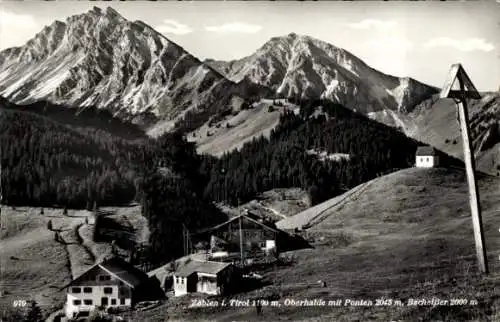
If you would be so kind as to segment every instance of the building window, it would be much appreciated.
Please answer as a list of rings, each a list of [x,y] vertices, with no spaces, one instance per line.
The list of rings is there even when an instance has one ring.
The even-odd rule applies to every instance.
[[[92,293],[92,287],[84,287],[83,290],[84,293]]]
[[[429,160],[428,156],[426,159],[427,163]]]
[[[92,305],[93,302],[92,299],[85,299],[84,302],[85,305]]]
[[[120,300],[120,304],[123,305],[125,305],[125,298],[121,298]]]
[[[114,290],[110,287],[104,287],[104,293],[107,294],[112,294],[112,290]]]
[[[81,305],[81,300],[73,300],[73,305]]]
[[[81,293],[81,288],[79,287],[73,287],[72,289],[72,293]]]
[[[111,305],[116,305],[116,299],[111,299]]]
[[[105,280],[109,280],[107,281],[111,280],[111,276],[107,275],[109,276],[105,276]]]
[[[102,281],[106,280],[105,279],[105,276],[99,276],[99,280]]]

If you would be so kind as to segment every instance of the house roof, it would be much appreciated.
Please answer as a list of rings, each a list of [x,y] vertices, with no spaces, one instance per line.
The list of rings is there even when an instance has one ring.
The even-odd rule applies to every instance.
[[[273,227],[268,226],[268,225],[250,217],[250,216],[243,214],[242,214],[232,218],[227,221],[212,227],[195,232],[193,235],[196,235],[216,230],[240,218],[243,218],[252,222],[260,226],[264,229],[272,231],[277,233],[282,231]]]
[[[142,283],[148,280],[148,275],[131,264],[117,257],[112,257],[112,258],[105,260],[98,265],[103,269],[116,277],[125,283],[132,287],[136,287]]]
[[[429,146],[421,146],[417,148],[416,155],[419,156],[435,156],[437,155],[437,151],[433,148]]]
[[[90,271],[95,269],[98,267],[102,269],[111,275],[115,276],[115,277],[131,287],[134,288],[138,286],[142,283],[147,281],[149,278],[147,274],[133,266],[133,265],[125,261],[118,257],[114,256],[114,257],[104,259],[104,260],[96,264],[90,268],[78,277],[72,280],[70,283],[60,289],[67,288],[75,283],[80,280],[81,277]]]
[[[174,274],[175,276],[186,277],[191,275],[194,273],[203,273],[216,275],[217,274],[232,264],[230,263],[223,262],[205,261],[201,261],[193,260],[186,263],[182,266],[178,268]]]

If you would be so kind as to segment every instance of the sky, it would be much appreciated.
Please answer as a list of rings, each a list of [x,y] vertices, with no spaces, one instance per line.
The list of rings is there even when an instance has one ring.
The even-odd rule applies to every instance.
[[[10,47],[23,45],[46,25],[50,25],[55,20],[65,21],[68,16],[84,13],[94,6],[104,7],[111,6],[127,19],[143,21],[200,59],[210,58],[220,60],[238,59],[251,54],[272,37],[286,35],[292,32],[310,36],[348,50],[374,68],[391,75],[403,77],[409,76],[427,84],[442,87],[452,63],[461,63],[479,91],[500,90],[500,0],[470,1],[420,1],[416,2],[390,1],[319,1],[315,2],[305,1],[183,1],[165,2],[137,1],[115,2],[61,1],[0,1],[0,50]]]

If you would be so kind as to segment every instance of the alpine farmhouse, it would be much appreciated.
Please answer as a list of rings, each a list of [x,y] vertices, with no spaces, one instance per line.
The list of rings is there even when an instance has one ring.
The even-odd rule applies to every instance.
[[[106,309],[111,307],[120,308],[132,308],[137,302],[146,298],[146,294],[150,294],[154,293],[153,285],[146,274],[129,263],[117,257],[111,257],[93,266],[88,270],[62,288],[67,290],[67,298],[65,308],[66,317],[70,319],[76,316],[85,316],[97,308],[101,308]]]

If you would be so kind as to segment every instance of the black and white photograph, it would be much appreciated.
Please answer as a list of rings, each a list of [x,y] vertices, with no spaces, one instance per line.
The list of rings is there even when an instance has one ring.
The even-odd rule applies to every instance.
[[[0,1],[0,322],[124,321],[129,322],[198,321],[378,321],[382,322],[467,321],[500,321],[500,1],[76,1]]]

